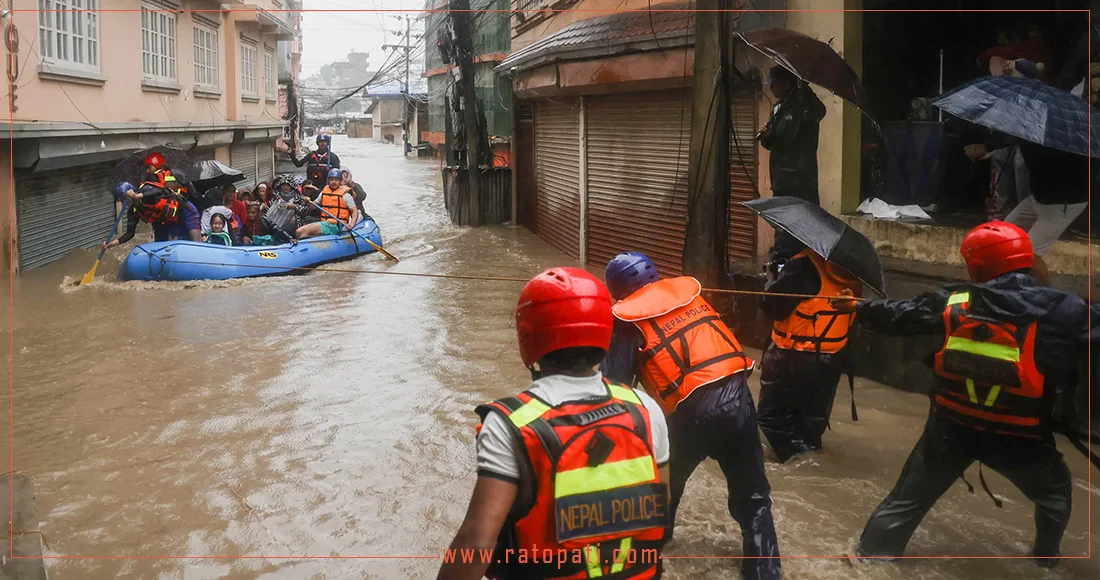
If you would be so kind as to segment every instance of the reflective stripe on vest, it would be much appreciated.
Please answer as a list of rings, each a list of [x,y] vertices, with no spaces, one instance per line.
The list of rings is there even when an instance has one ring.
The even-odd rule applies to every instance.
[[[935,372],[940,378],[933,400],[934,408],[951,420],[979,429],[1025,436],[1040,436],[1046,405],[1044,401],[1044,378],[1035,365],[1034,357],[1036,321],[1025,327],[975,315],[970,312],[970,292],[957,292],[949,296],[943,315],[945,331],[944,347],[935,355]]]
[[[528,501],[523,492],[512,514],[511,545],[525,549],[575,549],[584,557],[552,568],[536,565],[518,567],[515,572],[524,578],[654,578],[668,512],[667,486],[659,481],[647,408],[633,389],[605,381],[606,395],[552,406],[529,391],[477,408],[482,420],[493,410],[505,416],[523,441],[530,469],[524,471],[534,477],[529,488],[536,495]],[[631,557],[631,550],[642,550],[657,556],[652,561]]]
[[[828,298],[813,297],[801,301],[788,317],[773,324],[772,340],[779,349],[834,353],[846,346],[850,327],[856,313],[842,313],[830,306]],[[857,296],[861,293],[862,283],[845,271],[825,260],[813,250],[805,249],[792,259],[808,258],[819,275],[821,286],[818,294],[822,296],[839,296],[844,289],[850,290]]]
[[[613,312],[618,319],[633,323],[643,334],[646,342],[640,353],[639,376],[648,393],[657,400],[666,414],[671,414],[679,403],[695,389],[733,375],[753,366],[731,330],[727,327],[709,303],[699,296],[702,287],[696,279],[688,276],[655,281],[613,305]]]

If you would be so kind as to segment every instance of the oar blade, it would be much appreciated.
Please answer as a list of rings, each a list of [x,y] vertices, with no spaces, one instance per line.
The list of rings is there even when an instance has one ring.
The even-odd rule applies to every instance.
[[[100,261],[97,259],[91,268],[84,276],[80,281],[78,285],[79,286],[90,284],[93,280]]]

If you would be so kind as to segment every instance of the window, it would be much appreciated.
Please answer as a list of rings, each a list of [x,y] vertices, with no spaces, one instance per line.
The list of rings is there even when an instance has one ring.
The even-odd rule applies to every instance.
[[[242,42],[241,51],[241,90],[242,94],[254,97],[258,95],[257,74],[257,46],[246,42]]]
[[[193,30],[194,58],[194,83],[198,86],[211,89],[217,89],[219,85],[218,70],[218,38],[216,29],[196,24]]]
[[[92,71],[99,71],[98,14],[98,0],[38,0],[39,49],[44,63]]]
[[[275,67],[275,56],[273,51],[265,50],[264,70],[265,92],[266,97],[270,100],[274,100],[276,96]]]
[[[147,79],[173,82],[177,79],[176,68],[176,14],[143,5],[141,15],[142,37],[142,68],[143,76]]]

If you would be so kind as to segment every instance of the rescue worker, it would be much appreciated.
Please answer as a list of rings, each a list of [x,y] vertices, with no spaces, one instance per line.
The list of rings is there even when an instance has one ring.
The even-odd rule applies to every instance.
[[[638,381],[660,404],[668,420],[671,446],[670,483],[671,500],[668,539],[672,538],[677,508],[689,477],[703,460],[710,456],[718,462],[727,481],[729,513],[741,527],[743,548],[742,575],[748,580],[780,578],[781,574],[778,545],[771,513],[770,487],[764,469],[762,449],[752,395],[746,381],[755,363],[747,357],[732,331],[722,322],[717,313],[700,295],[701,286],[697,279],[686,276],[661,280],[651,259],[639,252],[627,252],[614,257],[607,266],[605,278],[613,298],[617,300],[612,310],[617,320],[615,336],[601,368],[608,379],[632,386]]]
[[[131,207],[128,213],[124,233],[112,241],[100,246],[106,249],[128,242],[134,237],[139,220],[153,225],[154,241],[166,241],[172,239],[172,235],[177,231],[177,225],[181,217],[181,206],[187,202],[179,195],[169,191],[166,179],[164,188],[148,183],[143,185],[140,193],[129,190],[125,194],[131,201]],[[127,182],[118,187],[130,186]]]
[[[803,298],[783,296],[763,296],[760,309],[773,323],[771,338],[761,361],[760,396],[758,411],[759,425],[781,464],[799,454],[821,450],[823,435],[827,427],[843,366],[842,361],[853,314],[837,312],[826,298]],[[814,251],[804,247],[782,267],[776,278],[771,268],[765,292],[819,296],[859,295],[863,284],[847,271],[826,260]]]
[[[1036,536],[1030,555],[1044,568],[1056,565],[1060,542],[1071,512],[1071,475],[1054,442],[1051,416],[1059,391],[1074,389],[1079,359],[1084,356],[1100,315],[1076,295],[1039,285],[1030,273],[1035,259],[1028,233],[1007,222],[988,222],[973,229],[965,237],[960,248],[972,282],[955,285],[908,300],[877,300],[861,303],[856,310],[861,323],[877,331],[894,335],[931,334],[944,336],[944,344],[930,361],[937,377],[925,430],[911,453],[894,488],[874,512],[863,531],[858,552],[861,557],[889,558],[901,556],[924,515],[975,460],[1002,474],[1035,503]],[[983,488],[992,496],[980,471]]]
[[[326,182],[327,177],[333,168],[340,168],[340,162],[338,156],[330,151],[331,143],[331,136],[327,134],[321,134],[316,137],[317,150],[300,159],[296,158],[292,150],[288,155],[297,168],[306,165],[306,175],[315,186]]]
[[[165,187],[172,194],[179,197],[178,219],[173,223],[153,224],[155,239],[169,239],[188,240],[198,242],[202,241],[202,235],[200,223],[200,214],[197,209],[186,197],[188,185],[183,184],[176,175],[167,175],[165,179]],[[158,232],[158,228],[165,231]]]
[[[166,167],[166,160],[163,154],[156,152],[147,154],[143,161],[144,165],[144,170],[141,183],[139,189],[147,184],[162,188],[164,188],[166,183],[166,178],[172,174],[171,170]]]
[[[319,236],[339,234],[342,229],[341,223],[349,229],[358,222],[359,215],[355,202],[354,196],[350,189],[342,185],[343,177],[340,169],[334,168],[328,172],[328,184],[321,192],[317,204],[326,211],[337,219],[323,213],[321,221],[304,225],[296,230],[296,239],[302,239]]]
[[[492,579],[591,578],[636,579],[660,577],[660,553],[668,511],[667,468],[669,449],[665,419],[657,403],[644,393],[606,380],[597,369],[609,346],[613,326],[611,298],[604,284],[584,270],[565,267],[549,269],[530,280],[520,294],[515,314],[520,356],[534,380],[525,392],[478,407],[477,479],[466,515],[450,547],[454,549],[493,550],[491,558],[445,562],[436,578],[480,580],[484,575]],[[600,509],[601,518],[584,516]]]

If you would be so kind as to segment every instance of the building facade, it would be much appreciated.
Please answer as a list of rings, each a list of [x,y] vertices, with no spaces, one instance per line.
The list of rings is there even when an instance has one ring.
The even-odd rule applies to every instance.
[[[512,39],[510,14],[506,11],[514,3],[510,0],[470,0],[470,9],[484,11],[471,15],[475,74],[475,92],[486,119],[486,128],[493,151],[494,165],[505,166],[509,164],[511,139],[513,134],[512,85],[510,78],[493,69],[509,54]],[[449,5],[449,0],[427,0],[425,18],[425,73],[428,106],[427,123],[419,130],[420,142],[430,144],[433,155],[440,155],[446,143],[447,106],[451,107],[454,126],[461,124],[461,119],[455,115],[455,64],[449,54],[452,37],[450,14],[445,10]]]
[[[208,0],[44,0],[42,12],[9,12],[4,22],[18,41],[6,48],[9,63],[19,62],[18,70],[8,70],[13,89],[9,95],[11,140],[0,158],[14,179],[2,186],[15,203],[5,204],[2,220],[5,238],[5,261],[17,268],[32,268],[61,257],[73,248],[96,246],[106,235],[115,217],[110,174],[118,160],[138,149],[165,143],[188,151],[194,159],[215,158],[244,171],[250,183],[272,179],[274,172],[273,142],[284,135],[288,106],[280,107],[280,44],[296,40],[291,13],[281,0],[218,1]]]

